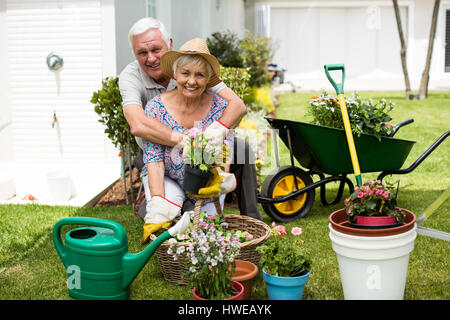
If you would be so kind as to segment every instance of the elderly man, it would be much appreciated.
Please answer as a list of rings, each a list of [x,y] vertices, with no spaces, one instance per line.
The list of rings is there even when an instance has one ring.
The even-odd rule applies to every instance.
[[[172,49],[173,41],[163,24],[158,20],[147,17],[136,22],[129,31],[129,43],[136,59],[124,68],[119,77],[119,86],[123,101],[124,114],[130,127],[131,132],[135,137],[138,145],[142,148],[142,139],[172,147],[182,142],[183,134],[172,130],[154,119],[145,116],[144,108],[147,103],[159,94],[172,90],[176,87],[176,81],[163,73],[160,67],[160,58],[166,52]],[[237,138],[235,142],[234,161],[229,171],[235,174],[238,183],[236,191],[238,196],[239,208],[242,214],[261,220],[257,205],[256,173],[253,161],[247,157],[252,157],[248,144]],[[208,89],[212,93],[216,94],[229,102],[221,118],[208,127],[207,134],[223,140],[231,128],[235,128],[246,113],[246,107],[240,98],[218,78],[215,85]],[[140,170],[142,166],[142,150],[137,159],[141,164],[136,165]],[[244,164],[236,159],[247,159]],[[139,215],[145,216],[145,212]]]

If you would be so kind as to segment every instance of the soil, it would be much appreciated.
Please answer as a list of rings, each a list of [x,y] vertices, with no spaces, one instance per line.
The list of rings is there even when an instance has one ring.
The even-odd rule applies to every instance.
[[[104,207],[126,205],[133,205],[136,203],[139,190],[142,184],[138,170],[135,168],[133,168],[132,173],[132,195],[130,189],[130,181],[129,170],[125,172],[125,183],[127,192],[125,197],[124,179],[120,179],[113,185],[109,189],[98,201],[95,206],[98,207]],[[225,208],[238,209],[237,199],[237,195],[235,193],[231,193],[227,198],[225,204]],[[141,192],[144,193],[143,186]]]

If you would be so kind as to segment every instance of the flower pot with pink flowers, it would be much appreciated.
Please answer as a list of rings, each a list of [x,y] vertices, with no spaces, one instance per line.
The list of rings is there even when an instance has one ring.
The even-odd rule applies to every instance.
[[[345,201],[345,208],[333,212],[329,218],[329,236],[331,240],[333,249],[336,252],[345,299],[372,300],[398,300],[403,298],[408,267],[409,255],[413,249],[416,236],[415,215],[409,210],[397,207],[398,183],[396,190],[393,184],[384,184],[378,180],[373,180],[356,187],[353,193]]]
[[[301,239],[302,229],[298,227],[291,228],[290,235],[288,235],[284,226],[273,223],[270,238],[262,245],[255,249],[261,254],[260,265],[261,266],[269,300],[301,300],[303,295],[304,288],[309,278],[311,262],[308,256],[304,253],[303,246],[303,240]]]

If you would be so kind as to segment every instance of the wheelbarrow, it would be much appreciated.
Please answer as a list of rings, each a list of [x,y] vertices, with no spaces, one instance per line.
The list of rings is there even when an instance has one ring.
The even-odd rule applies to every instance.
[[[277,168],[268,174],[262,186],[258,199],[266,213],[275,221],[286,222],[305,217],[311,209],[315,199],[315,189],[320,187],[320,198],[323,205],[333,205],[339,202],[342,198],[346,184],[351,194],[355,187],[346,174],[352,174],[353,170],[351,158],[347,148],[345,130],[296,121],[266,117],[266,119],[274,130],[274,143]],[[410,140],[398,139],[393,137],[402,126],[412,123],[414,119],[410,119],[396,125],[391,135],[382,137],[380,142],[374,135],[364,134],[354,138],[355,146],[358,156],[361,173],[380,172],[378,179],[382,180],[386,175],[410,173],[450,135],[450,130],[443,134],[409,167],[405,169],[401,169],[415,142]],[[278,134],[289,150],[291,164],[286,166],[279,166],[277,139]],[[332,182],[339,182],[338,193],[332,201],[328,201],[326,195],[326,184]],[[295,166],[294,158],[299,162],[302,168]],[[312,177],[318,175],[319,180],[314,183]]]

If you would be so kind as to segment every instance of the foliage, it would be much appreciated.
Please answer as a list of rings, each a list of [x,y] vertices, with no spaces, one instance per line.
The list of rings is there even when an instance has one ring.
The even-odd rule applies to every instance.
[[[302,233],[302,229],[298,227],[293,227],[290,233],[294,236],[294,240],[288,239],[285,227],[281,225],[276,225],[272,223],[271,237],[264,243],[256,248],[257,251],[262,254],[260,261],[260,265],[264,268],[267,273],[277,276],[286,277],[293,277],[301,275],[306,271],[309,271],[311,267],[311,261],[302,251],[303,240],[299,238]]]
[[[395,105],[392,101],[387,102],[383,97],[377,104],[373,99],[364,98],[355,93],[350,97],[345,97],[345,101],[352,131],[359,136],[364,133],[367,134],[372,134],[376,136],[379,141],[382,136],[389,135],[393,129],[392,125],[387,123],[393,119],[389,114]],[[319,96],[315,96],[311,98],[308,112],[312,117],[315,124],[337,128],[344,128],[339,102],[337,97],[324,92]]]
[[[237,34],[228,30],[221,33],[220,32],[216,32],[206,39],[207,44],[211,54],[215,56],[218,60],[221,65],[225,67],[235,67],[239,68],[243,67],[243,60],[240,54],[242,40],[237,37]]]
[[[214,226],[209,226],[205,229],[201,228],[192,233],[192,242],[187,246],[180,245],[173,239],[169,240],[171,243],[167,253],[173,256],[174,260],[181,259],[189,264],[189,268],[185,275],[189,280],[189,284],[194,287],[198,295],[204,298],[211,299],[224,299],[232,296],[232,285],[231,276],[235,271],[235,258],[239,255],[240,244],[237,235],[226,234],[226,236],[220,231],[214,228]]]
[[[245,231],[228,229],[229,225],[220,214],[213,215],[209,215],[205,212],[201,212],[199,217],[198,228],[206,231],[210,227],[214,228],[222,233],[227,237],[229,233],[232,237],[235,233],[240,243],[247,242],[253,239],[253,235]],[[191,241],[192,235],[194,228],[193,223],[194,223],[192,215],[190,225],[184,234],[180,235],[177,234],[176,239],[179,242],[184,242]]]
[[[220,141],[216,141],[206,136],[202,130],[196,127],[192,127],[186,134],[184,138],[185,148],[183,155],[184,163],[203,171],[207,171],[218,166],[222,166],[227,160],[231,153],[231,148],[228,140]],[[223,155],[215,154],[216,147],[222,145]]]
[[[100,117],[99,122],[106,126],[105,132],[114,145],[122,151],[128,152],[128,145],[130,148],[130,156],[136,156],[139,150],[139,148],[133,136],[131,135],[129,126],[123,113],[122,99],[118,85],[118,77],[107,77],[102,80],[102,88],[99,90],[93,93],[90,101],[94,106],[94,110]]]
[[[220,77],[225,84],[235,93],[243,100],[246,98],[250,91],[249,83],[250,79],[250,75],[248,69],[244,68],[230,67],[225,67],[221,66],[220,71]]]
[[[250,110],[254,110],[255,111],[260,110],[264,110],[265,113],[268,114],[274,111],[275,108],[272,97],[272,88],[265,86],[261,87],[252,87],[248,95],[244,100]]]
[[[274,47],[270,38],[254,35],[248,31],[247,31],[241,45],[242,49],[242,56],[244,64],[244,67],[248,68],[251,77],[249,85],[260,87],[271,83],[267,70],[267,65],[273,57]]]
[[[356,186],[353,193],[345,201],[346,214],[349,216],[350,222],[354,222],[356,220],[356,216],[395,216],[398,222],[403,222],[405,216],[403,212],[396,207],[397,203],[398,185],[397,181],[397,188],[395,192],[394,191],[393,185],[389,184],[384,186],[382,182],[378,180],[369,180],[364,182],[362,186]]]

